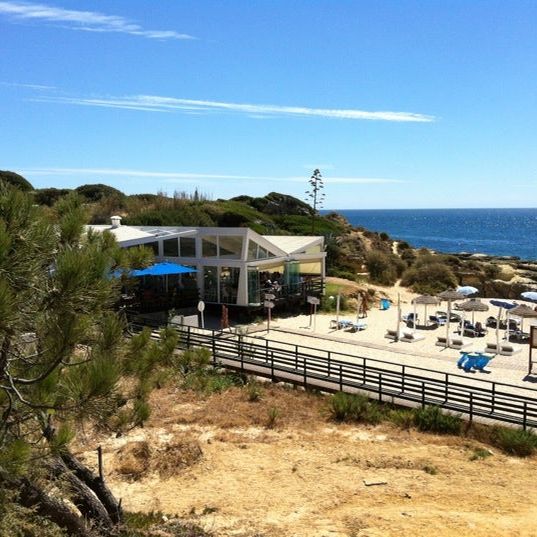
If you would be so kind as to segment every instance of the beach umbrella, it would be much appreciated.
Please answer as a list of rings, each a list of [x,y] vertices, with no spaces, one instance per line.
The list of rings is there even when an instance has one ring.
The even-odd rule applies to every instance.
[[[533,291],[527,291],[529,292],[525,292],[521,293],[521,297],[525,299],[530,301],[537,302],[537,292]]]
[[[484,312],[489,310],[489,306],[483,302],[479,299],[473,298],[459,305],[459,310],[462,310],[464,312],[472,312],[472,324],[474,323],[475,317],[475,312],[477,311]]]
[[[516,304],[502,300],[493,299],[490,300],[490,304],[495,306],[499,308],[498,313],[496,325],[496,338],[497,348],[499,348],[499,340],[500,342],[499,334],[501,317],[501,313],[504,308],[506,312],[516,307]],[[506,335],[508,336],[509,328],[509,317],[508,312],[506,318],[507,327],[506,331]]]
[[[524,304],[520,304],[510,310],[509,311],[509,315],[514,316],[521,317],[522,319],[521,330],[523,330],[523,320],[526,318],[537,318],[537,311]]]
[[[474,294],[478,293],[478,289],[474,287],[470,286],[460,286],[455,290],[459,293],[463,294],[465,297]]]
[[[419,305],[424,305],[424,310],[425,324],[427,324],[427,305],[438,305],[440,302],[439,298],[431,295],[422,295],[413,299],[412,302],[414,306],[414,327],[415,329],[416,315],[416,305],[421,304]]]
[[[449,332],[450,328],[451,310],[451,303],[457,300],[461,300],[465,298],[465,295],[453,289],[449,289],[437,295],[442,300],[446,300],[448,303],[447,319],[446,328],[446,348],[450,346],[450,339]]]

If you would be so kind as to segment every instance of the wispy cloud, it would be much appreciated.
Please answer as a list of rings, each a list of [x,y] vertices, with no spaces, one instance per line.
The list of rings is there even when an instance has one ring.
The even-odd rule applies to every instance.
[[[159,179],[166,183],[183,183],[189,181],[212,181],[227,180],[232,181],[293,182],[304,183],[308,178],[304,176],[265,176],[230,174],[219,174],[192,172],[167,172],[140,170],[107,168],[28,168],[16,170],[21,174],[30,177],[45,176],[49,177],[70,175],[77,176],[120,177],[154,179]],[[403,183],[406,181],[387,178],[347,177],[335,177],[325,176],[326,184],[370,184]]]
[[[245,114],[250,117],[265,116],[278,116],[311,117],[353,120],[371,120],[397,122],[431,122],[435,120],[434,116],[410,112],[388,111],[367,111],[356,109],[337,109],[315,108],[300,106],[287,106],[264,104],[251,104],[188,99],[150,95],[134,95],[130,96],[103,98],[65,97],[37,98],[33,100],[75,105],[116,108],[156,112],[190,112],[194,111],[203,112],[219,112]]]
[[[36,84],[19,83],[11,82],[0,82],[1,87],[2,86],[14,87],[19,88],[25,88],[42,91],[49,91],[57,89],[55,86]]]
[[[171,30],[148,30],[124,17],[115,15],[107,15],[102,13],[90,11],[71,10],[47,5],[22,2],[0,1],[0,14],[6,15],[15,19],[39,21],[50,23],[58,23],[71,29],[76,30],[95,32],[107,32],[122,33],[146,38],[163,40],[170,39],[174,40],[195,39],[191,36]]]

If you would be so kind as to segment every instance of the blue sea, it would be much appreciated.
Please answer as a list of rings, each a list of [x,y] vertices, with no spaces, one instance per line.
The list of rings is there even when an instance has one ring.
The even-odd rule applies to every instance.
[[[444,253],[458,253],[465,252],[504,256],[516,256],[526,260],[537,260],[537,208],[529,209],[426,209],[392,210],[340,210],[334,211],[344,215],[353,226],[361,226],[369,230],[388,233],[392,238],[406,241],[413,246],[430,248]],[[325,214],[332,211],[322,211]]]

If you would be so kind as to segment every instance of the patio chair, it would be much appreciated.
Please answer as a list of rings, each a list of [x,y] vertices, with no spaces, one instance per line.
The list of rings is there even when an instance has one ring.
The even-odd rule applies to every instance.
[[[474,355],[468,355],[467,354],[468,358],[463,365],[462,368],[465,372],[470,372],[476,365],[478,360],[478,356]]]
[[[352,332],[356,332],[364,330],[367,328],[367,323],[362,322],[359,322],[355,323],[351,323],[350,327],[347,329]]]
[[[485,367],[488,365],[492,358],[482,354],[478,356],[478,357],[475,364],[474,365],[474,369],[483,372]]]
[[[444,336],[438,336],[437,339],[436,345],[439,346],[446,347],[447,345],[447,338]]]
[[[488,342],[486,344],[485,352],[489,354],[497,354],[500,352],[496,343]]]

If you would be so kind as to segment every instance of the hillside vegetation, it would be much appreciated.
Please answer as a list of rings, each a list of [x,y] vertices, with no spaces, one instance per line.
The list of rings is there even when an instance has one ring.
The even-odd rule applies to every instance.
[[[324,235],[327,255],[327,274],[357,282],[367,282],[387,286],[400,282],[418,293],[436,293],[459,284],[476,286],[480,291],[481,296],[492,297],[518,298],[523,291],[537,286],[537,265],[512,259],[465,255],[445,255],[424,249],[417,250],[404,241],[395,241],[385,233],[351,226],[345,218],[336,213],[322,215],[314,213],[310,205],[290,195],[273,192],[261,197],[242,195],[234,198],[212,200],[199,193],[175,192],[173,196],[162,194],[143,194],[127,195],[112,187],[102,184],[87,184],[73,189],[84,201],[92,224],[106,224],[112,214],[122,215],[124,225],[248,227],[261,234],[282,235]],[[68,189],[47,188],[35,190],[25,178],[12,172],[0,172],[0,178],[23,190],[31,190],[36,204],[52,207],[72,191]]]

